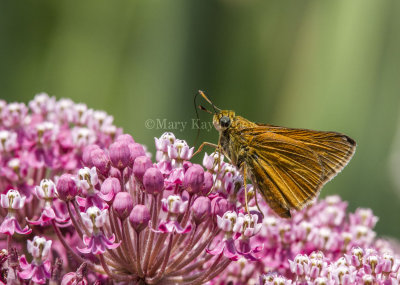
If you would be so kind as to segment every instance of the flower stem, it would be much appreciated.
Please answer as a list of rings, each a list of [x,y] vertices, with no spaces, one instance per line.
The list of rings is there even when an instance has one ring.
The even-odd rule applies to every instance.
[[[99,256],[101,264],[107,275],[116,280],[121,281],[131,281],[137,278],[137,276],[135,275],[120,275],[112,273],[105,260],[104,256],[101,253]]]

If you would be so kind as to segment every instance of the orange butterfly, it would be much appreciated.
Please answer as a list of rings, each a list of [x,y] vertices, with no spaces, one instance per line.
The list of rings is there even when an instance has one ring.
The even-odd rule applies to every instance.
[[[268,204],[280,217],[291,218],[290,209],[300,210],[317,196],[324,184],[330,180],[345,167],[352,157],[356,148],[356,141],[341,133],[288,128],[262,124],[254,123],[240,116],[235,115],[234,111],[219,109],[207,98],[203,92],[199,91],[200,95],[214,107],[213,123],[219,134],[219,141],[218,145],[203,143],[196,153],[200,151],[204,145],[211,145],[221,150],[242,173],[244,178],[246,191],[246,178],[249,178]],[[247,193],[246,195],[246,209],[247,207]],[[206,108],[200,106],[201,110]]]

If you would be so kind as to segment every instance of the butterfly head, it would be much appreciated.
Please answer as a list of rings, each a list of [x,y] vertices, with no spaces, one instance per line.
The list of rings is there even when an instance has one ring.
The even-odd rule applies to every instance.
[[[231,127],[235,117],[235,112],[231,110],[222,110],[214,105],[212,101],[205,95],[203,91],[199,90],[199,91],[198,95],[202,96],[210,105],[212,105],[214,112],[212,112],[208,110],[204,107],[200,105],[198,107],[202,110],[207,112],[211,114],[213,114],[213,124],[217,131],[221,132]],[[195,105],[196,107],[196,102]]]
[[[221,132],[225,130],[230,127],[235,117],[235,112],[230,110],[222,110],[214,114],[213,119],[213,124],[217,131]]]

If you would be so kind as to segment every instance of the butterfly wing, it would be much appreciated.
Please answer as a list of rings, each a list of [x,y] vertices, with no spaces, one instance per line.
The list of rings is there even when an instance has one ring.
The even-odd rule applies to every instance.
[[[346,166],[354,154],[356,149],[356,142],[349,137],[343,134],[335,132],[327,132],[304,129],[287,128],[268,125],[259,125],[258,130],[260,132],[271,132],[291,138],[296,140],[302,142],[317,154],[320,160],[324,170],[324,180],[329,181]]]
[[[299,129],[293,129],[265,126],[259,126],[241,130],[241,136],[248,138],[243,139],[250,142],[244,158],[245,166],[249,168],[252,180],[257,186],[262,195],[276,213],[283,217],[290,217],[290,209],[300,209],[317,196],[322,186],[341,170],[349,161],[355,150],[355,142],[348,137],[337,133],[312,131]]]

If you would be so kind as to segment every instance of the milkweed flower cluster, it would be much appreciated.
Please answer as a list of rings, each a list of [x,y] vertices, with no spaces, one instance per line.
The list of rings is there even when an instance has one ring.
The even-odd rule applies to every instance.
[[[0,103],[0,172],[0,185],[4,187],[1,199],[0,237],[4,250],[0,252],[0,281],[12,284],[44,283],[57,284],[89,284],[93,283],[136,284],[329,284],[399,284],[399,258],[390,244],[376,238],[373,229],[377,220],[370,209],[359,209],[347,215],[347,204],[335,195],[318,201],[301,211],[293,212],[291,220],[279,218],[257,194],[252,185],[248,185],[249,212],[245,211],[243,178],[238,170],[217,153],[205,154],[201,165],[191,162],[195,149],[171,133],[166,133],[155,139],[156,153],[154,162],[144,147],[112,124],[112,117],[103,112],[89,109],[84,105],[64,99],[58,101],[45,94],[39,94],[27,106],[19,103]]]
[[[28,234],[32,231],[28,227],[26,219],[33,225],[49,225],[51,220],[55,220],[59,225],[64,224],[68,227],[68,219],[57,200],[53,203],[56,197],[56,192],[54,182],[50,180],[66,172],[75,173],[81,165],[83,150],[85,146],[95,143],[104,147],[109,145],[121,131],[112,124],[113,118],[104,112],[90,109],[84,104],[77,104],[67,98],[58,100],[42,92],[26,105],[22,103],[10,103],[0,100],[0,188],[2,189],[0,215],[6,217],[2,222],[0,233],[13,236],[15,232],[19,234]],[[26,228],[21,228],[22,223]]]
[[[399,270],[400,264],[400,259],[396,259],[395,255],[388,253],[379,254],[376,250],[369,248],[365,250],[358,247],[354,247],[349,254],[345,254],[335,261],[325,257],[322,252],[314,252],[309,255],[298,254],[293,260],[289,260],[290,268],[292,273],[291,277],[286,277],[273,272],[261,275],[258,284],[262,285],[271,284],[366,284],[399,284],[400,280],[400,274]]]
[[[231,264],[224,273],[223,279],[234,284],[339,284],[399,284],[399,275],[400,255],[393,244],[383,239],[376,239],[373,229],[378,219],[373,214],[371,210],[359,208],[353,213],[346,213],[347,203],[343,201],[337,196],[331,196],[310,205],[301,211],[293,212],[292,219],[283,219],[275,215],[263,202],[259,201],[265,215],[260,233],[256,236],[256,240],[265,246],[257,255],[259,259],[253,262],[242,258],[235,264]],[[215,280],[215,284],[228,284]],[[381,271],[386,263],[386,272]],[[385,261],[391,260],[390,265]],[[260,271],[265,273],[260,275]]]

